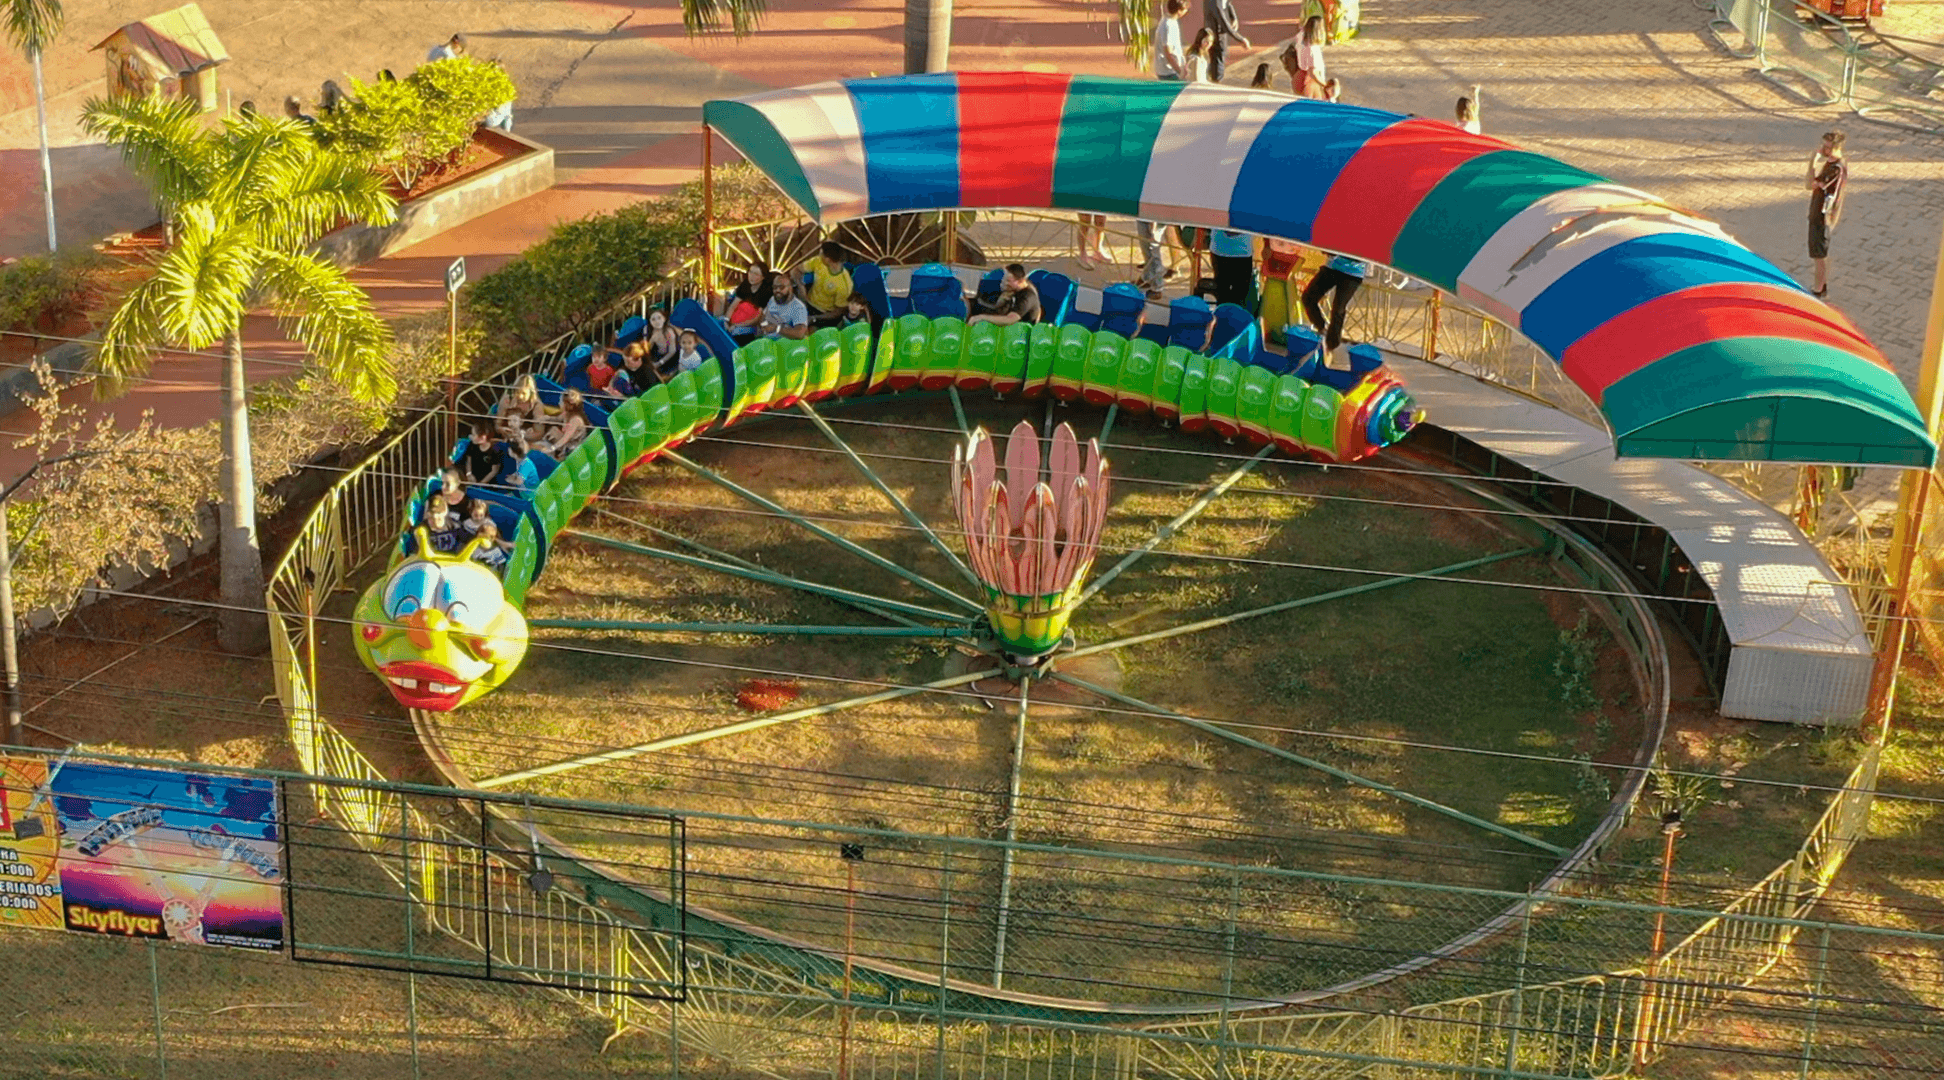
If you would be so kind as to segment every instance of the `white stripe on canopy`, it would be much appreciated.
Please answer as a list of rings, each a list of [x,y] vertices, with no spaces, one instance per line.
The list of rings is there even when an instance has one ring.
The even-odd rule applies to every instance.
[[[1141,217],[1156,221],[1224,228],[1229,226],[1229,201],[1241,168],[1251,146],[1268,120],[1293,98],[1270,98],[1259,92],[1213,84],[1191,83],[1184,87],[1164,118],[1155,140],[1141,197]]]
[[[853,98],[841,83],[834,82],[777,91],[740,99],[766,116],[795,154],[820,205],[819,220],[827,222],[860,217],[869,213],[869,199],[860,126]]]
[[[1508,221],[1481,247],[1458,277],[1458,295],[1517,328],[1524,309],[1549,287],[1586,260],[1625,241],[1653,234],[1683,232],[1729,239],[1716,225],[1672,210],[1647,193],[1615,184],[1599,183],[1561,191],[1542,198]]]

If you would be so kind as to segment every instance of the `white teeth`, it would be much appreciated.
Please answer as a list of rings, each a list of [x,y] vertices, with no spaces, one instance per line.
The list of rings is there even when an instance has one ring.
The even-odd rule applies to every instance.
[[[395,685],[408,690],[414,690],[418,688],[418,681],[414,679],[395,677],[390,677],[390,681]]]
[[[462,689],[459,685],[436,682],[428,682],[427,688],[430,692],[438,694],[453,694],[457,693]]]

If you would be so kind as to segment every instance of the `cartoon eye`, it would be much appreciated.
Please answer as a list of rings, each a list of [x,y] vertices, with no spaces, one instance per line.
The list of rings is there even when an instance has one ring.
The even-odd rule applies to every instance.
[[[489,618],[503,602],[503,589],[498,579],[482,567],[470,566],[455,566],[448,569],[433,597],[432,603],[446,613],[451,621],[462,624],[471,613],[478,612],[482,618]]]
[[[401,620],[431,603],[441,587],[443,575],[435,564],[415,561],[400,567],[394,574],[385,591],[382,607],[388,618],[394,621]]]
[[[462,602],[454,601],[447,606],[446,613],[450,620],[456,623],[463,623],[469,610],[468,605]]]

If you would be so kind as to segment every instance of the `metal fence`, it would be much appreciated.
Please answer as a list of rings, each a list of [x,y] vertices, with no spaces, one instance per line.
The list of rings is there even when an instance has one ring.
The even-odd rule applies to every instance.
[[[1710,30],[1729,53],[1754,62],[1762,76],[1815,105],[1841,105],[1870,120],[1924,132],[1944,131],[1944,64],[1903,47],[1902,39],[1878,33],[1867,24],[1839,19],[1800,0],[1714,0]]]

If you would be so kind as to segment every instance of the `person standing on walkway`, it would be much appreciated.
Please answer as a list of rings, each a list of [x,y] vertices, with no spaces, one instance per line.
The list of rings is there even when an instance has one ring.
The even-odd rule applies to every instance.
[[[428,52],[427,61],[431,62],[463,55],[467,52],[467,42],[462,33],[454,33],[447,41],[434,47]]]
[[[1317,100],[1337,101],[1341,94],[1340,81],[1328,77],[1322,46],[1327,35],[1322,16],[1313,16],[1305,21],[1298,39],[1285,48],[1280,59],[1291,80],[1292,90],[1296,97]]]
[[[1808,240],[1809,253],[1814,265],[1815,295],[1820,298],[1827,294],[1827,263],[1830,235],[1835,229],[1841,214],[1848,173],[1848,164],[1843,151],[1845,136],[1840,130],[1824,133],[1819,151],[1812,158],[1808,168],[1806,184],[1810,192]]]
[[[1240,33],[1239,20],[1232,0],[1203,0],[1203,30],[1212,34],[1208,55],[1207,82],[1221,83],[1226,71],[1226,51],[1228,42],[1232,40],[1244,48],[1251,48],[1251,41]]]
[[[1200,30],[1190,46],[1185,58],[1184,81],[1192,83],[1208,83],[1208,53],[1213,36],[1212,32],[1205,27]]]
[[[1340,346],[1349,304],[1368,273],[1367,263],[1339,255],[1331,258],[1314,276],[1302,294],[1302,303],[1309,322],[1322,338],[1326,365],[1342,370],[1349,370],[1348,358]],[[1321,306],[1322,299],[1326,294],[1332,297],[1331,311],[1326,319]]]
[[[1218,303],[1228,303],[1246,307],[1254,273],[1254,240],[1248,233],[1217,228],[1210,240],[1211,259],[1213,264],[1214,292]]]
[[[1463,130],[1474,135],[1482,134],[1482,125],[1480,117],[1481,105],[1481,87],[1474,85],[1470,96],[1456,99],[1454,123]]]
[[[1152,35],[1153,41],[1152,67],[1156,78],[1163,81],[1185,81],[1187,64],[1184,50],[1180,19],[1187,10],[1187,0],[1167,0],[1162,17],[1157,21]]]

